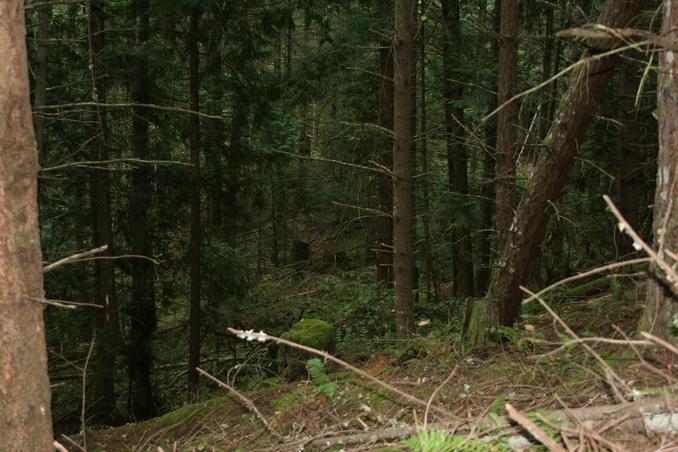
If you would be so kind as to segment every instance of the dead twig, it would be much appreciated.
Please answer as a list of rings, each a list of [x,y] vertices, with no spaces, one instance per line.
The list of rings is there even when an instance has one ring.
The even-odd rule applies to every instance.
[[[216,383],[221,387],[226,389],[243,405],[259,419],[267,430],[279,441],[283,439],[282,435],[271,426],[252,401],[231,386],[219,380],[202,369],[198,367],[196,369],[198,373]]]
[[[436,388],[428,399],[426,408],[424,414],[424,429],[428,428],[427,427],[428,421],[428,414],[432,403],[435,398],[439,392],[455,375],[458,368],[458,364],[457,364],[446,379]]]

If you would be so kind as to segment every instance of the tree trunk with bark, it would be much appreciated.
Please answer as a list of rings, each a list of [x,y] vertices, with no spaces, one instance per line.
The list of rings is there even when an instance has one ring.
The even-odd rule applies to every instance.
[[[478,250],[481,260],[477,274],[476,289],[478,294],[484,293],[487,289],[489,282],[493,257],[492,242],[493,221],[495,206],[495,156],[497,135],[496,130],[496,122],[493,117],[486,126],[487,147],[484,151],[483,160],[483,170],[481,194],[481,230],[478,243]],[[492,28],[494,32],[491,36],[491,56],[493,61],[498,61],[498,38],[500,22],[500,0],[494,0],[494,8],[492,20]],[[491,87],[492,93],[497,91],[495,78]],[[496,97],[489,109],[496,109]]]
[[[669,50],[660,52],[659,61],[657,98],[657,111],[659,131],[659,151],[657,159],[657,174],[653,213],[653,248],[660,258],[675,269],[677,263],[675,257],[678,250],[678,60],[674,51]],[[664,278],[656,277],[663,271],[652,264],[654,276],[648,284],[644,314],[639,325],[639,330],[652,333],[674,344],[678,344],[678,281],[668,281]],[[665,2],[661,36],[669,42],[675,42],[678,38],[678,2]],[[671,361],[675,363],[675,355]]]
[[[471,255],[470,215],[467,208],[469,191],[468,180],[468,155],[464,140],[464,109],[457,104],[463,99],[463,86],[456,69],[461,63],[461,56],[462,43],[459,0],[443,0],[442,9],[443,27],[446,33],[443,43],[443,58],[444,74],[443,90],[447,154],[448,174],[448,187],[450,191],[451,206],[450,219],[453,224],[452,239],[452,255],[454,279],[454,294],[458,297],[467,297],[474,294],[474,276]]]
[[[378,123],[384,130],[383,138],[378,140],[378,163],[387,168],[391,168],[393,163],[392,140],[390,136],[386,137],[386,133],[393,130],[394,109],[393,62],[393,53],[392,40],[387,38],[382,34],[379,43],[379,102]],[[391,176],[387,174],[380,174],[378,181],[378,190],[377,194],[379,211],[389,214],[378,217],[377,280],[387,287],[392,287],[393,283],[393,220],[390,215],[393,209],[393,188]],[[380,12],[383,18],[392,17],[392,0],[382,0],[380,4]],[[392,21],[388,20],[382,28],[387,29],[392,29]]]
[[[570,87],[562,97],[557,115],[544,143],[547,148],[540,156],[517,211],[509,238],[500,250],[497,266],[485,298],[474,306],[465,343],[466,350],[483,347],[489,338],[491,329],[500,325],[512,325],[519,314],[522,297],[521,284],[525,284],[544,237],[548,218],[549,203],[558,200],[579,148],[594,114],[598,97],[611,77],[615,64],[615,57],[601,57],[575,69],[572,75]],[[629,27],[642,8],[642,0],[610,0],[598,20],[599,23],[611,28]],[[610,38],[589,43],[600,51],[611,49],[618,44],[617,40]]]
[[[30,105],[23,0],[6,0],[0,3],[0,71],[0,204],[0,313],[0,395],[0,429],[3,447],[19,451],[45,451],[53,449],[50,396],[43,314],[43,283],[37,199],[37,176],[39,167]]]
[[[396,33],[394,45],[394,135],[393,158],[393,224],[395,305],[396,334],[399,339],[411,335],[414,329],[413,306],[413,279],[414,258],[413,209],[412,154],[413,140],[412,127],[414,115],[414,94],[415,74],[414,69],[416,24],[414,19],[416,4],[415,0],[395,0],[395,25]]]
[[[497,121],[497,141],[495,171],[496,177],[496,203],[495,228],[497,232],[496,247],[501,250],[504,243],[508,238],[514,215],[514,209],[516,201],[516,181],[515,154],[516,132],[518,125],[518,104],[516,100],[506,105],[499,111]],[[498,105],[502,106],[514,96],[517,87],[518,25],[518,0],[502,0],[500,12],[500,31],[498,85]]]
[[[190,124],[190,157],[192,166],[191,170],[190,235],[190,286],[190,318],[188,380],[188,396],[190,401],[194,401],[198,398],[199,382],[199,375],[196,369],[199,365],[201,344],[201,271],[201,198],[200,147],[200,121],[198,115],[191,115]],[[199,36],[198,25],[201,14],[199,8],[192,8],[190,15],[190,27],[188,40],[189,54],[190,102],[192,110],[197,112],[200,108],[199,97],[200,84],[199,77]]]
[[[114,261],[105,257],[113,256],[113,238],[111,204],[109,171],[105,168],[91,170],[91,203],[94,227],[93,236],[93,244],[96,248],[107,244],[108,248],[99,256],[104,258],[95,261],[95,277],[98,303],[104,308],[100,311],[96,342],[96,359],[92,406],[92,415],[96,422],[107,424],[113,423],[116,417],[115,406],[116,402],[115,387],[115,362],[120,350],[120,338]],[[88,10],[89,29],[90,65],[93,82],[93,102],[105,105],[107,87],[103,55],[105,43],[105,14],[102,1],[90,1]],[[98,161],[105,161],[109,159],[108,141],[108,128],[105,109],[95,105],[93,114],[96,127],[91,160]]]
[[[138,421],[155,416],[155,404],[151,379],[152,358],[151,345],[151,338],[156,326],[156,314],[153,264],[145,259],[135,259],[131,261],[132,269],[132,289],[131,293],[129,358],[131,391],[131,412]],[[133,255],[152,257],[152,247],[150,233],[151,227],[149,223],[152,198],[153,169],[151,165],[141,165],[132,172],[132,193],[130,205],[131,245]],[[139,104],[150,103],[147,57],[141,52],[149,37],[149,0],[136,0],[136,13],[138,30],[136,39],[137,51],[135,65],[135,85],[133,95],[135,102]],[[133,148],[135,157],[141,160],[147,159],[149,155],[149,119],[146,109],[137,107],[134,111],[133,120]]]
[[[37,49],[37,65],[35,77],[34,98],[34,106],[36,110],[46,105],[48,78],[49,29],[52,12],[52,5],[49,3],[41,6],[38,12]],[[44,158],[44,137],[45,119],[39,116],[34,117],[35,133],[39,158]]]

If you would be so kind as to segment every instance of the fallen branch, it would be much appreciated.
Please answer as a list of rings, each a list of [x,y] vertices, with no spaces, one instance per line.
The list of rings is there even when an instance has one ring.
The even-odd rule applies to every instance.
[[[570,427],[579,426],[579,422],[592,426],[598,422],[607,422],[614,417],[625,419],[614,426],[618,428],[636,432],[645,432],[646,428],[651,431],[657,431],[653,427],[652,419],[661,415],[669,415],[678,408],[678,397],[660,398],[645,399],[626,404],[614,405],[606,405],[581,408],[554,410],[540,413],[538,417],[542,418],[551,425],[561,428],[568,433],[574,432]],[[353,445],[369,442],[404,439],[417,433],[421,430],[421,426],[409,426],[400,428],[351,433],[296,442],[293,444],[303,444],[307,446],[326,447],[337,445]],[[491,419],[486,417],[480,420],[479,424],[485,429],[512,428],[511,420],[504,416],[498,416]],[[463,434],[469,432],[469,424],[444,424],[439,423],[429,425],[429,428],[437,429],[450,434]],[[598,434],[595,439],[600,439]]]
[[[534,438],[548,448],[550,452],[565,452],[565,450],[552,438],[542,431],[533,421],[516,409],[510,404],[506,404],[505,409],[509,417],[529,433]]]
[[[429,408],[447,419],[455,419],[457,418],[453,413],[449,411],[434,405],[430,405],[427,401],[422,400],[378,379],[342,360],[337,358],[326,352],[317,349],[292,342],[288,340],[266,334],[262,332],[245,331],[229,328],[226,330],[242,339],[250,341],[256,340],[260,342],[272,341],[278,344],[284,345],[322,357],[325,361],[331,361],[353,372],[370,381],[399,396],[403,399],[411,403],[425,408]]]
[[[226,389],[243,405],[258,418],[269,432],[270,433],[279,440],[282,440],[282,435],[273,428],[262,414],[257,408],[253,402],[231,386],[219,380],[202,369],[198,367],[196,369],[198,373],[216,383],[221,387]]]

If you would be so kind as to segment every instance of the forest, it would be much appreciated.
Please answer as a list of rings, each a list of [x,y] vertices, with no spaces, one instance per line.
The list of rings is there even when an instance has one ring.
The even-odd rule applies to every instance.
[[[8,451],[462,451],[678,451],[678,1],[653,0],[0,0],[0,135],[0,451]]]

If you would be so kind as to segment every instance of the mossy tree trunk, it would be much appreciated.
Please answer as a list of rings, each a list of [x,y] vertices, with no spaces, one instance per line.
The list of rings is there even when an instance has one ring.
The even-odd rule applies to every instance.
[[[512,325],[520,313],[522,294],[519,286],[526,282],[543,240],[549,216],[548,211],[550,203],[558,199],[565,184],[567,176],[595,113],[595,106],[602,91],[612,75],[615,62],[614,57],[604,57],[580,66],[572,74],[570,87],[562,97],[557,114],[544,143],[548,148],[540,157],[516,213],[508,238],[499,251],[497,266],[484,301],[475,304],[470,320],[469,332],[465,337],[465,346],[467,350],[478,348],[484,345],[492,328],[501,325]],[[629,26],[642,8],[643,0],[610,0],[596,22],[611,28],[623,28]],[[617,46],[619,41],[611,38],[589,43],[601,52]]]

